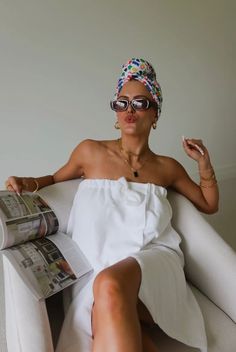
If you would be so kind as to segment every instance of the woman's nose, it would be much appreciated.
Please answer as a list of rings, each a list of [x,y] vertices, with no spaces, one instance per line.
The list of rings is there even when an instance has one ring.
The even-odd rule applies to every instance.
[[[135,110],[132,105],[131,102],[128,106],[127,111],[130,113],[134,113],[135,111]]]

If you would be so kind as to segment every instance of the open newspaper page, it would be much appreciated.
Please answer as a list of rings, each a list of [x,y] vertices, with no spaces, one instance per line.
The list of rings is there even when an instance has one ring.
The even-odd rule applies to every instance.
[[[75,242],[67,235],[61,233],[57,233],[49,238],[41,238],[9,248],[4,250],[3,253],[8,259],[10,263],[15,269],[29,288],[35,297],[39,300],[50,296],[77,282],[79,279],[92,272],[92,268],[83,254]]]
[[[31,193],[24,193],[18,196],[16,193],[7,191],[0,191],[0,249],[5,248],[49,235],[57,232],[59,226],[57,218],[55,214],[45,201],[37,194]]]

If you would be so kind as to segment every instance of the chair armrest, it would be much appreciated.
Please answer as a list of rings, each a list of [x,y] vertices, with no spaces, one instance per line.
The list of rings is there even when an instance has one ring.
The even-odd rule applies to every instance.
[[[51,332],[46,308],[45,301],[37,301],[32,295],[29,290],[5,256],[3,256],[4,279],[5,293],[5,303],[6,325],[6,332],[7,348],[8,352],[54,352],[53,346]]]
[[[172,225],[181,236],[182,240],[181,247],[184,253],[185,259],[185,271],[187,279],[197,287],[211,300],[236,322],[236,253],[219,235],[203,217],[193,204],[184,197],[176,192],[170,191],[168,197],[173,209],[173,214]]]
[[[45,301],[37,301],[32,295],[18,274],[4,255],[3,258],[4,285],[5,297],[5,312],[7,348],[8,352],[54,352],[50,326],[46,306]],[[68,219],[75,194],[80,181],[79,179],[59,183],[43,188],[38,192],[43,198],[50,205],[57,215],[59,222],[59,229],[66,233]]]

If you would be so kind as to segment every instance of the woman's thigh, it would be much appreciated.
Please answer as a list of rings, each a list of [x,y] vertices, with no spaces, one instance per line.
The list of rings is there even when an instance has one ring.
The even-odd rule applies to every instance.
[[[123,299],[127,300],[131,304],[136,306],[138,317],[141,322],[147,324],[153,324],[154,322],[150,313],[145,305],[138,299],[138,295],[142,277],[141,276],[141,269],[137,261],[133,257],[129,257],[111,266],[106,268],[99,273],[95,280],[93,290],[94,288],[94,294],[95,300],[99,293],[104,294],[104,288],[108,287],[111,285],[113,285],[122,291],[123,295]]]

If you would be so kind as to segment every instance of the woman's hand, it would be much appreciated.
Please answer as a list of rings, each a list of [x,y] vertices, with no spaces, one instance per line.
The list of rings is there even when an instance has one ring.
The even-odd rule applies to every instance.
[[[16,194],[20,194],[22,192],[23,188],[23,184],[22,179],[23,179],[22,177],[10,176],[5,182],[5,186],[8,191],[12,191],[18,193]]]
[[[183,137],[183,147],[187,155],[193,159],[194,160],[198,162],[201,169],[206,169],[210,167],[211,165],[210,161],[210,157],[207,149],[203,144],[202,140],[200,139],[192,139]]]
[[[23,190],[27,191],[31,191],[35,189],[35,179],[31,177],[23,177],[11,176],[6,180],[5,185],[7,190],[16,192],[17,194],[21,194]]]
[[[184,149],[188,156],[198,162],[198,166],[200,179],[200,183],[198,188],[190,186],[189,186],[187,190],[187,183],[182,182],[181,186],[182,188],[182,194],[184,194],[202,211],[206,213],[215,213],[218,209],[219,198],[219,194],[216,177],[215,176],[214,170],[211,164],[210,157],[207,148],[203,144],[202,140],[196,139],[183,138],[183,145]],[[194,188],[195,188],[195,196],[194,193]]]

